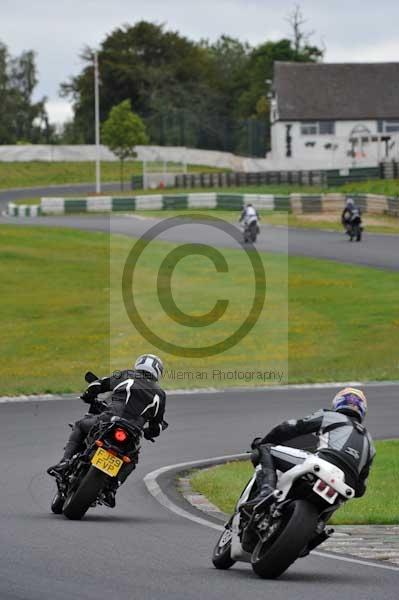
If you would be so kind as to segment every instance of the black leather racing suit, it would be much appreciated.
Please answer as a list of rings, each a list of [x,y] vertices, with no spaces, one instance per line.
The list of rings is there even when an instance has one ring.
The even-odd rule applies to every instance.
[[[141,429],[147,424],[145,435],[152,438],[159,436],[163,429],[166,395],[157,382],[149,375],[142,371],[125,370],[114,372],[111,376],[105,377],[90,384],[82,397],[89,405],[100,393],[112,392],[112,399],[105,411],[98,415],[87,415],[75,423],[69,439],[66,445],[63,460],[71,458],[74,454],[82,449],[83,442],[90,429],[100,420],[108,420],[113,416],[119,416],[132,422]],[[137,465],[133,462],[128,465],[124,465],[119,478],[121,484]]]
[[[341,216],[341,222],[343,226],[347,229],[349,228],[353,218],[357,217],[361,218],[361,211],[359,207],[355,205],[350,205],[352,206],[345,206]]]
[[[265,437],[258,441],[260,463],[262,467],[261,483],[275,488],[276,478],[275,469],[285,471],[294,466],[290,461],[289,455],[274,452],[272,457],[268,444],[283,445],[290,440],[302,435],[313,434],[317,435],[317,454],[326,460],[337,466],[344,471],[347,484],[354,488],[356,497],[362,496],[365,492],[370,468],[375,455],[375,450],[372,439],[364,426],[359,423],[352,413],[322,409],[302,419],[286,421],[272,429]]]

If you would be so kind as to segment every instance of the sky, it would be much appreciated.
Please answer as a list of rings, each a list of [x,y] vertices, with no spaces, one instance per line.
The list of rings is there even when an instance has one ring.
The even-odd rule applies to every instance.
[[[311,42],[326,48],[324,62],[356,62],[399,61],[399,0],[366,0],[351,2],[347,0],[244,0],[202,0],[194,2],[187,0],[65,0],[61,3],[53,0],[0,0],[0,39],[8,48],[11,55],[17,55],[24,50],[35,50],[40,81],[35,92],[35,100],[47,96],[47,108],[51,122],[60,123],[73,117],[70,101],[59,97],[59,84],[79,73],[83,65],[78,56],[85,46],[98,47],[109,33],[120,26],[146,20],[157,23],[197,41],[204,38],[214,41],[223,33],[254,45],[270,40],[277,40],[291,35],[287,17],[298,3],[306,20],[305,31],[313,31]]]

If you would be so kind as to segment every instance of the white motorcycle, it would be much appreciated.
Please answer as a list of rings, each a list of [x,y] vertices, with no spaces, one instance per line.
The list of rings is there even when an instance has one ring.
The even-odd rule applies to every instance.
[[[354,489],[345,483],[345,475],[341,469],[315,454],[301,450],[284,446],[273,446],[271,450],[272,455],[279,456],[283,453],[295,466],[284,472],[277,471],[278,479],[273,502],[263,509],[253,511],[245,509],[245,503],[257,494],[256,471],[241,494],[234,511],[214,549],[212,561],[217,569],[228,569],[237,561],[250,562],[253,570],[259,577],[273,579],[279,577],[297,558],[307,556],[309,552],[329,537],[334,531],[326,527],[326,523],[335,511],[346,501],[354,497],[355,493]]]

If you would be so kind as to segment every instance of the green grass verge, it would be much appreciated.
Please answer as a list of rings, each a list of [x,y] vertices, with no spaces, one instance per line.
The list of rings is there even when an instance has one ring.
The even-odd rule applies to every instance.
[[[25,228],[3,225],[0,229],[0,273],[3,291],[0,318],[2,341],[0,349],[1,381],[0,395],[31,392],[67,392],[81,389],[83,372],[89,367],[102,374],[129,364],[133,356],[143,351],[154,351],[163,355],[169,371],[165,384],[168,388],[264,385],[265,381],[248,377],[228,379],[215,377],[212,370],[279,370],[286,373],[288,358],[290,383],[344,380],[381,380],[397,378],[397,356],[392,350],[399,345],[399,324],[397,309],[399,274],[314,259],[291,257],[287,266],[287,256],[261,254],[267,274],[266,305],[254,329],[236,346],[214,357],[199,359],[172,356],[147,343],[129,321],[121,300],[120,277],[124,261],[134,242],[122,236],[111,236],[111,246],[107,234],[48,228]],[[243,307],[248,307],[253,295],[252,286],[248,284],[248,264],[246,255],[242,251],[223,249],[223,254],[234,277],[216,272],[213,264],[205,257],[185,258],[179,262],[172,277],[173,295],[178,306],[190,315],[208,313],[219,297],[231,300],[225,318],[208,328],[186,327],[177,324],[164,313],[156,294],[156,276],[161,262],[175,245],[164,242],[152,244],[144,254],[135,278],[136,301],[143,318],[155,332],[183,345],[202,345],[216,342],[243,322]],[[170,369],[180,370],[184,379],[176,379]],[[108,278],[111,265],[112,281]]]
[[[337,524],[399,524],[399,508],[397,500],[397,492],[399,484],[399,440],[376,442],[377,453],[370,476],[367,491],[364,497],[347,502],[334,516],[332,523]],[[253,474],[253,465],[249,462],[235,462],[205,470],[197,471],[191,479],[191,484],[194,490],[203,494],[224,512],[231,513],[234,509],[235,504],[246,483]]]
[[[91,182],[95,182],[95,165],[94,161],[72,162],[58,162],[31,161],[27,162],[0,162],[0,189],[18,188],[51,185],[60,185]],[[120,162],[103,161],[101,165],[101,182],[120,182]],[[125,187],[130,186],[130,176],[142,174],[142,161],[125,161],[124,174]],[[217,172],[223,169],[197,165],[188,165],[188,172]]]

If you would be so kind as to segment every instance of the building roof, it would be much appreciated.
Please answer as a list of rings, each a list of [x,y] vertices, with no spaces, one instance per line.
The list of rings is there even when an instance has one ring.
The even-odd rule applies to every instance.
[[[275,62],[273,88],[277,95],[279,120],[322,120],[327,119],[338,120],[381,119],[399,118],[399,63],[343,63],[339,64],[282,62]]]

